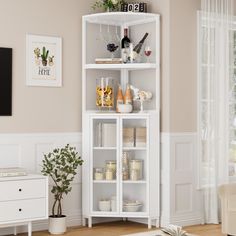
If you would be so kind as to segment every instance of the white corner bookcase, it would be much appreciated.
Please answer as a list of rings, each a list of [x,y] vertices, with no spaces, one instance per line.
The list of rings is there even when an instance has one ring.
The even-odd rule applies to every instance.
[[[112,12],[107,13],[100,13],[83,16],[82,55],[82,111],[83,115],[82,128],[83,137],[82,152],[84,161],[82,179],[83,177],[82,192],[83,224],[92,227],[92,222],[99,222],[99,219],[104,218],[108,221],[112,219],[118,219],[140,221],[148,224],[149,229],[153,224],[159,227],[160,213],[160,165],[159,161],[160,145],[159,129],[160,99],[160,15],[156,14],[142,13]],[[144,90],[150,91],[154,94],[152,100],[144,104],[144,108],[145,112],[141,113],[135,110],[133,113],[126,114],[113,111],[104,112],[100,112],[96,106],[96,78],[104,77],[108,76],[113,78],[117,89],[117,84],[121,84],[124,93],[127,83]],[[123,28],[129,27],[129,37],[133,42],[138,42],[147,31],[149,33],[148,42],[152,49],[152,54],[150,57],[150,63],[146,63],[143,57],[139,63],[119,64],[95,64],[95,58],[109,57],[104,41],[99,40],[101,29],[104,34],[109,26],[109,32],[119,32],[121,39],[123,36]],[[123,152],[128,152],[131,159],[139,160],[142,162],[143,170],[142,178],[138,180],[123,180],[122,175],[122,156]],[[145,132],[145,143],[139,146],[136,140],[136,145],[127,146],[123,139],[123,132],[124,128],[144,128]],[[116,175],[114,179],[110,180],[95,180],[93,169],[99,167],[103,167],[108,159],[116,162]],[[106,145],[98,145],[96,140],[98,135],[98,124],[110,124],[113,128],[113,133],[110,134],[114,144]],[[115,210],[103,211],[99,210],[99,201],[102,199],[110,199],[115,196],[116,200],[116,205]],[[142,207],[137,211],[126,211],[123,205],[126,200],[142,202]],[[135,109],[138,109],[138,104],[135,104]]]

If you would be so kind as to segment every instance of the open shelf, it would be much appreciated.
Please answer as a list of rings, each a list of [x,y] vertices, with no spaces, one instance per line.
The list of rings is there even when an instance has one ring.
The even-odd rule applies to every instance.
[[[123,147],[123,150],[126,151],[146,151],[146,147]]]
[[[85,65],[85,69],[101,69],[118,70],[122,69],[135,70],[154,69],[158,68],[156,63],[128,63],[126,64],[87,64]]]
[[[115,150],[118,148],[116,147],[93,147],[94,150]]]
[[[123,180],[123,183],[126,184],[145,184],[148,183],[144,180],[133,181],[131,180]]]
[[[105,13],[100,13],[83,16],[83,19],[90,23],[99,24],[106,24],[109,22],[110,25],[115,25],[120,26],[124,25],[124,24],[128,26],[138,24],[142,24],[154,21],[160,18],[160,15],[156,14],[148,13],[144,13],[124,12],[107,12]]]
[[[105,180],[93,180],[93,183],[96,184],[97,183],[98,184],[102,183],[105,184],[103,183],[108,184],[113,184],[117,182],[116,180],[109,180],[111,181]]]

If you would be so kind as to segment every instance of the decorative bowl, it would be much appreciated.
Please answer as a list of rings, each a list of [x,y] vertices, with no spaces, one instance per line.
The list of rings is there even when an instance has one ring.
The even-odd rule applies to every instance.
[[[124,211],[127,212],[135,212],[140,211],[143,205],[142,204],[140,201],[124,201],[123,208]]]
[[[118,107],[119,112],[122,113],[131,113],[132,111],[132,105],[130,104],[119,104]]]
[[[142,206],[142,204],[138,205],[125,205],[123,206],[123,210],[126,212],[137,212],[141,210]]]

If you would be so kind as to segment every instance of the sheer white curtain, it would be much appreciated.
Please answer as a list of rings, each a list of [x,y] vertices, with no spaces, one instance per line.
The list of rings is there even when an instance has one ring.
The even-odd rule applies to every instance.
[[[232,24],[233,20],[233,0],[202,0],[202,6],[200,25],[201,23],[200,64],[200,127],[200,141],[201,175],[200,175],[203,192],[205,219],[205,223],[219,223],[220,218],[219,213],[218,190],[218,186],[223,183],[228,182],[228,165],[230,138],[230,89],[230,82],[232,78],[233,52],[232,48],[233,40]]]

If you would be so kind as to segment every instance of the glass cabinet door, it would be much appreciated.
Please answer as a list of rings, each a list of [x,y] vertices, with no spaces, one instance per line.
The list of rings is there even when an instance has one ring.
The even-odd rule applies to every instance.
[[[130,118],[121,118],[121,155],[120,153],[121,161],[120,159],[121,166],[120,170],[121,172],[121,199],[120,208],[122,213],[130,214],[135,215],[135,213],[139,214],[147,211],[147,200],[148,198],[147,193],[148,167],[148,129],[148,118],[139,118],[137,119],[128,117]]]
[[[118,191],[118,180],[117,176],[118,170],[118,164],[117,159],[118,153],[118,140],[117,136],[118,132],[118,120],[115,118],[92,118],[91,123],[92,127],[91,140],[92,145],[91,150],[91,176],[92,190],[91,188],[92,196],[92,212],[96,212],[100,215],[105,214],[116,214],[118,211],[118,199],[117,195]]]

